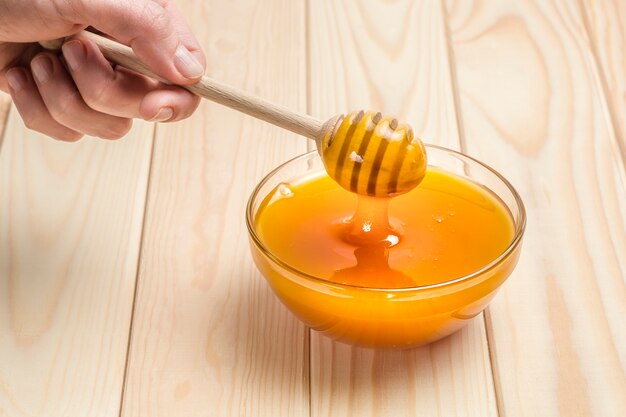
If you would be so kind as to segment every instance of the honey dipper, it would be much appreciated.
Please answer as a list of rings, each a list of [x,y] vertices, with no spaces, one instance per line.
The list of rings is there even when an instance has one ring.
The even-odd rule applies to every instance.
[[[361,111],[335,116],[324,122],[305,114],[301,114],[251,95],[205,76],[195,84],[181,86],[195,94],[311,139],[315,140],[319,152],[329,176],[347,190],[363,195],[378,197],[387,197],[404,193],[415,187],[422,179],[426,170],[426,156],[424,146],[408,125],[377,112]],[[83,31],[80,35],[93,41],[108,60],[149,77],[168,83],[165,79],[157,75],[138,59],[131,48],[91,32]],[[40,42],[47,49],[57,50],[62,46],[64,39]]]

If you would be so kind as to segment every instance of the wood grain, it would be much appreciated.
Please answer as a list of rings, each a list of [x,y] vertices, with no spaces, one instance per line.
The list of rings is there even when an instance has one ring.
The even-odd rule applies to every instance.
[[[584,7],[583,14],[592,43],[596,58],[599,63],[600,80],[606,97],[612,125],[622,159],[626,162],[626,2],[618,0],[583,0]]]
[[[329,0],[309,2],[310,76],[310,112],[323,117],[352,109],[374,109],[395,115],[410,123],[423,141],[459,149],[459,141],[441,5],[438,1],[358,2]],[[370,415],[375,416],[453,416],[495,416],[497,412],[482,314],[456,335],[426,347],[404,351],[389,351],[351,347],[331,341],[315,332],[311,333],[311,415],[318,416]]]
[[[369,108],[400,116],[427,142],[463,150],[501,171],[516,187],[527,205],[528,223],[520,264],[485,314],[448,339],[415,350],[389,351],[357,348],[333,342],[303,326],[278,302],[250,260],[244,220],[245,199],[269,169],[306,149],[306,140],[214,104],[205,103],[191,120],[158,127],[151,172],[153,125],[138,123],[126,139],[116,142],[87,139],[78,144],[57,143],[26,130],[6,95],[0,92],[0,416],[350,416],[619,416],[626,408],[626,224],[626,83],[625,52],[626,4],[619,0],[519,0],[332,1],[190,0],[178,3],[207,52],[210,76],[299,111],[309,111],[323,120],[339,112]]]
[[[449,337],[424,347],[402,351],[360,348],[334,342],[313,333],[311,337],[311,383],[312,415],[317,416],[423,416],[497,416],[491,371],[482,317]]]
[[[517,268],[490,309],[488,324],[501,413],[507,416],[620,416],[626,408],[626,329],[623,324],[626,311],[625,260],[626,190],[624,165],[615,144],[592,51],[578,2],[565,1],[543,2],[449,1],[447,5],[468,152],[488,163],[501,172],[518,188],[527,207],[528,223],[522,256]]]
[[[252,263],[244,220],[246,199],[256,183],[276,165],[306,150],[304,139],[215,104],[204,102],[198,112],[186,123],[158,127],[141,258],[127,379],[122,416],[302,416],[308,414],[308,341],[305,327],[280,304]],[[197,0],[181,3],[182,11],[189,19],[207,53],[211,77],[295,109],[305,110],[305,72],[304,1],[234,1],[225,6],[223,2]]]
[[[86,139],[77,144],[57,142],[26,130],[16,112],[11,112],[0,154],[0,416],[42,416],[49,417],[79,415],[111,417],[119,415],[121,393],[127,347],[151,147],[152,126],[138,123],[126,139],[116,142]]]
[[[3,135],[5,129],[11,102],[10,96],[0,91],[0,149],[2,145]]]

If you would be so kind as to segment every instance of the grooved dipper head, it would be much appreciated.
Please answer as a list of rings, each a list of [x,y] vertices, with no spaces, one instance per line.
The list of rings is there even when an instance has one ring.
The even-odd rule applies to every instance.
[[[327,129],[322,137],[318,139],[317,146],[329,176],[347,190],[360,194],[376,197],[389,197],[408,192],[419,184],[425,175],[427,163],[424,145],[413,133],[412,129],[406,124],[398,122],[395,118],[384,116],[380,113],[359,111],[339,116],[326,123]]]

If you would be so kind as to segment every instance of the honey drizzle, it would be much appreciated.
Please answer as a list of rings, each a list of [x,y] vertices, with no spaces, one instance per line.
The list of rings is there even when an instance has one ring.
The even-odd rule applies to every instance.
[[[355,213],[349,221],[348,226],[344,234],[343,238],[350,243],[358,247],[365,246],[373,246],[380,245],[388,247],[394,246],[400,239],[399,232],[391,226],[388,213],[391,198],[380,198],[358,195],[357,206]]]
[[[514,233],[513,221],[505,206],[489,193],[466,180],[439,170],[432,170],[421,185],[411,193],[391,198],[377,198],[343,192],[329,177],[316,177],[290,186],[288,195],[281,191],[283,183],[267,196],[259,211],[257,227],[260,235],[270,251],[297,269],[335,282],[374,288],[405,288],[442,282],[474,271],[504,250]]]

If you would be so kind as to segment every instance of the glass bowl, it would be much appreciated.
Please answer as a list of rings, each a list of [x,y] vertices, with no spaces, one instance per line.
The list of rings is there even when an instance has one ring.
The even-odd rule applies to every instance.
[[[459,152],[432,145],[426,145],[429,165],[457,175],[491,191],[507,207],[514,222],[514,235],[506,249],[488,263],[469,274],[436,284],[406,288],[373,288],[342,284],[307,274],[285,263],[266,247],[255,230],[255,221],[259,208],[265,197],[281,183],[289,183],[296,179],[323,171],[324,166],[317,152],[312,151],[288,161],[271,172],[257,185],[248,201],[246,219],[252,254],[255,264],[280,299],[299,319],[312,328],[340,341],[352,344],[380,347],[413,347],[429,343],[449,335],[462,327],[485,308],[514,268],[518,260],[526,221],[524,207],[519,195],[509,182],[492,168]]]

